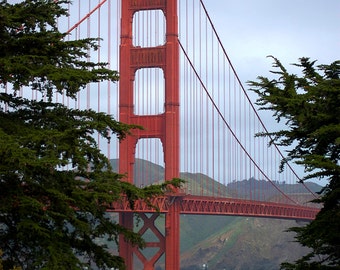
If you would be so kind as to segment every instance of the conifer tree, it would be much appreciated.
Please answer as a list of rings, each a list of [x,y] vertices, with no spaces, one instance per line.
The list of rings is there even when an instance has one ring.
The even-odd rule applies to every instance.
[[[69,41],[65,38],[67,34],[59,32],[56,22],[58,17],[66,16],[67,12],[64,7],[68,0],[26,0],[18,1],[14,4],[9,1],[0,0],[0,181],[0,246],[3,268],[10,269],[17,267],[24,269],[83,269],[84,264],[94,266],[100,269],[114,268],[123,269],[125,265],[121,257],[112,255],[97,239],[105,237],[112,241],[117,241],[118,235],[123,234],[127,240],[136,245],[143,246],[143,241],[140,236],[112,221],[106,213],[106,205],[119,199],[125,194],[132,203],[137,199],[149,200],[152,196],[161,195],[169,182],[140,189],[121,180],[122,176],[112,171],[109,160],[102,154],[92,134],[97,133],[108,140],[114,135],[123,140],[131,128],[137,128],[116,121],[112,116],[90,110],[71,109],[52,101],[54,93],[62,93],[72,98],[89,83],[107,80],[118,81],[118,73],[108,69],[106,63],[95,63],[87,60],[88,49],[97,49],[97,39],[90,38],[79,40]],[[41,92],[42,100],[34,100],[22,97],[17,93],[23,88]],[[172,184],[177,185],[179,181],[173,181]]]
[[[251,90],[255,91],[258,95],[257,105],[263,110],[269,110],[274,112],[274,116],[277,122],[284,121],[286,128],[276,132],[257,134],[261,136],[270,136],[272,143],[290,147],[287,157],[282,161],[280,170],[283,170],[286,163],[292,161],[304,166],[306,174],[302,181],[315,178],[327,180],[327,185],[323,188],[319,199],[314,201],[323,205],[315,220],[303,227],[290,229],[297,233],[296,238],[299,243],[310,248],[311,252],[294,263],[282,263],[282,269],[340,269],[340,61],[336,61],[328,65],[316,65],[316,61],[312,61],[308,58],[301,58],[296,66],[301,68],[301,75],[290,74],[277,58],[273,57],[275,70],[271,72],[276,76],[273,80],[265,77],[258,77],[258,81],[250,81]]]

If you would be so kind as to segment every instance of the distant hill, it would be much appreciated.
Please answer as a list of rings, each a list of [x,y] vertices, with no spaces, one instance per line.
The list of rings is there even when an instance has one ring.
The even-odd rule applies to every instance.
[[[282,262],[287,261],[293,262],[295,260],[306,254],[307,250],[294,241],[294,233],[285,232],[289,227],[301,225],[294,221],[287,220],[223,216],[188,216],[181,216],[181,270],[201,270],[203,264],[207,264],[209,270],[231,269],[236,270],[277,270]]]
[[[294,241],[294,233],[286,232],[287,228],[303,225],[293,220],[286,220],[227,216],[215,216],[181,215],[181,270],[203,270],[203,264],[207,265],[209,270],[278,270],[281,262],[295,260],[306,254],[307,250]],[[186,187],[188,194],[192,190],[202,190],[206,194],[224,190],[224,194],[232,196],[236,194],[240,198],[248,198],[249,194],[245,191],[252,187],[255,195],[260,188],[266,191],[265,195],[268,200],[274,200],[276,195],[271,184],[263,180],[250,179],[238,181],[225,186],[215,181],[213,185],[205,185],[214,180],[203,174],[181,173],[181,178],[187,180]],[[156,183],[164,178],[164,168],[160,166],[144,160],[137,159],[135,167],[135,179],[146,179],[148,184]],[[293,199],[301,197],[300,184],[289,185],[284,183],[276,183],[281,189],[290,194]],[[322,187],[314,183],[308,183],[308,188],[314,191],[319,191]],[[156,270],[164,270],[164,260],[157,263]],[[113,168],[118,170],[118,160],[111,160]],[[305,202],[313,199],[306,195]],[[164,223],[164,219],[160,218],[159,223]]]
[[[180,177],[186,181],[183,188],[185,189],[186,193],[194,195],[200,195],[200,193],[207,195],[220,194],[236,198],[270,201],[275,201],[276,196],[278,196],[277,190],[269,181],[252,178],[235,181],[226,185],[221,184],[208,176],[200,173],[181,172]],[[153,184],[164,180],[164,167],[142,159],[135,159],[134,174],[135,183],[137,186]],[[306,195],[304,203],[313,199],[313,197],[304,189],[300,183],[292,184],[287,184],[284,182],[275,182],[275,185],[281,190],[293,198],[298,198],[303,192]],[[320,191],[322,187],[315,183],[309,182],[305,184],[311,191],[316,192]],[[118,159],[112,159],[111,164],[114,170],[118,171]],[[193,194],[194,191],[199,192],[198,194]]]

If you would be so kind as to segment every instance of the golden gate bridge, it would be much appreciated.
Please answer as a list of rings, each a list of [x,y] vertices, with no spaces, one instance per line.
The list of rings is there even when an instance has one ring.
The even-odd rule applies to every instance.
[[[158,207],[159,213],[142,202],[137,202],[133,212],[127,202],[114,202],[108,210],[119,213],[121,225],[134,228],[134,214],[138,213],[143,225],[139,232],[143,234],[148,230],[155,234],[156,241],[146,243],[147,247],[158,250],[150,257],[120,239],[119,253],[126,261],[128,270],[133,270],[134,261],[138,260],[146,270],[153,269],[157,261],[164,256],[166,270],[178,270],[180,266],[179,242],[180,214],[249,216],[303,220],[313,220],[318,211],[308,203],[316,196],[301,180],[291,164],[282,173],[278,173],[280,160],[284,157],[281,150],[266,137],[255,137],[255,134],[268,132],[251,98],[243,86],[226,52],[202,0],[104,0],[93,1],[76,0],[68,6],[70,16],[58,22],[61,29],[69,32],[68,39],[100,38],[98,51],[89,51],[89,61],[108,62],[109,68],[120,71],[119,83],[103,82],[88,85],[78,96],[76,101],[71,101],[63,95],[57,94],[56,101],[81,109],[89,108],[111,114],[124,123],[141,125],[143,130],[136,129],[122,142],[102,142],[98,135],[98,144],[109,159],[118,160],[118,171],[126,175],[125,180],[140,186],[148,185],[179,177],[186,181],[182,189],[161,197],[154,198],[153,203]],[[164,228],[160,230],[154,222],[161,213],[165,216]],[[39,93],[33,93],[32,98],[38,98]]]

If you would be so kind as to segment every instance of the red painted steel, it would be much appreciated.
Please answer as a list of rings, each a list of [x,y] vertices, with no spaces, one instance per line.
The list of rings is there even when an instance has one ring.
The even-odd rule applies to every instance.
[[[103,0],[99,3],[88,13],[80,20],[70,28],[68,29],[67,33],[70,33],[75,29],[82,23],[87,19],[96,11],[108,0]],[[54,0],[56,1],[58,0]]]
[[[151,230],[156,237],[159,241],[157,242],[148,242],[146,243],[146,247],[158,248],[158,251],[150,258],[145,257],[141,251],[135,247],[134,252],[141,262],[143,262],[144,268],[146,270],[150,270],[154,269],[154,265],[165,252],[165,237],[159,230],[155,225],[155,221],[159,215],[159,213],[153,213],[149,218],[144,212],[139,215],[143,222],[142,228],[137,232],[141,235],[143,235],[147,230]]]
[[[144,138],[159,138],[163,145],[165,168],[165,179],[169,180],[179,176],[179,54],[178,35],[177,0],[136,0],[134,1],[122,1],[120,60],[119,120],[128,124],[137,124],[143,126],[144,130],[136,130],[120,143],[119,156],[119,172],[127,175],[126,181],[133,183],[133,169],[135,161],[135,151],[138,140]],[[179,205],[177,202],[168,206],[165,224],[165,237],[159,237],[159,231],[155,230],[154,219],[149,220],[143,214],[144,228],[150,228],[160,241],[157,245],[161,249],[151,258],[145,258],[142,254],[131,247],[121,239],[123,246],[120,250],[120,255],[125,258],[128,270],[133,268],[132,254],[135,253],[143,264],[145,269],[153,269],[154,264],[165,251],[165,269],[179,270]],[[160,68],[164,71],[165,85],[165,110],[162,115],[134,115],[133,88],[135,74],[138,69],[153,67]],[[162,10],[166,20],[166,41],[164,45],[150,48],[134,47],[132,43],[133,16],[136,12],[144,10],[157,10]],[[120,213],[120,223],[125,226],[132,226],[132,216],[125,212]],[[154,247],[156,243],[148,244]]]
[[[156,212],[163,213],[168,213],[172,205],[176,204],[177,210],[180,214],[211,215],[222,215],[245,216],[258,217],[303,220],[313,220],[319,211],[319,208],[305,207],[300,205],[296,205],[268,202],[247,200],[227,198],[206,197],[198,196],[186,195],[184,196],[168,196],[153,198],[152,203],[156,208],[151,207],[142,201],[137,201],[133,212],[152,213]],[[127,200],[122,200],[124,201],[114,203],[108,207],[108,211],[119,212],[127,212],[132,211]]]

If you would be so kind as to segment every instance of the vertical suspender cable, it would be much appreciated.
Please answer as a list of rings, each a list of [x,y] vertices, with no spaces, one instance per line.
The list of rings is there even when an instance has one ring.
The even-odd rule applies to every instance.
[[[89,109],[90,109],[90,84],[87,84],[86,89],[87,89],[86,100],[86,108]],[[91,19],[90,15],[87,19],[87,38],[90,38],[91,36]],[[91,53],[89,48],[88,50],[88,55],[87,60],[90,61]],[[89,0],[88,5],[88,10],[90,13],[91,9],[91,3]]]
[[[98,42],[97,59],[98,62],[101,62],[101,30],[100,32],[101,26],[101,9],[99,6],[98,10],[97,25],[97,29],[98,33],[97,34],[99,38]],[[101,109],[100,98],[101,100],[101,84],[99,81],[97,84],[97,111],[99,112]],[[98,147],[100,147],[100,136],[98,133]],[[99,5],[99,1],[101,0],[97,0]]]
[[[76,34],[75,39],[80,39],[80,31],[81,27],[82,26],[78,25],[76,27]],[[81,19],[81,7],[80,2],[82,1],[78,0],[78,21],[82,20]],[[80,92],[78,92],[77,104],[76,108],[79,109],[80,109]],[[68,30],[71,31],[73,30]]]
[[[227,151],[226,147],[228,140],[228,136],[226,137],[224,137],[222,143],[223,141],[222,150],[223,148],[222,154],[223,152],[223,162],[224,166],[222,166],[222,175],[223,179],[222,183],[225,187],[229,183],[226,172],[230,168],[229,164],[229,160],[227,158],[226,149]],[[227,91],[226,86],[227,81],[226,74],[226,64],[224,58],[223,59],[223,89],[222,89],[224,94]],[[224,115],[226,115],[226,110],[227,106],[226,102],[226,98],[224,95],[223,102]],[[226,131],[225,125],[222,125],[223,132],[222,133],[222,134],[226,134],[225,129]],[[221,194],[225,197],[227,196],[227,192],[224,188],[224,194]]]
[[[112,32],[111,25],[111,1],[108,1],[107,13],[108,19],[107,24],[108,28],[107,37],[107,54],[108,54],[107,58],[108,68],[111,69],[111,30]],[[107,112],[110,116],[111,114],[111,82],[109,81],[107,81]],[[111,145],[110,140],[107,145],[107,156],[110,161],[111,158]]]
[[[206,131],[205,129],[206,137],[206,143],[205,141],[206,147],[206,157],[207,161],[205,163],[207,174],[209,175],[209,132],[209,118],[208,114],[209,110],[208,111],[209,105],[207,98],[206,101],[206,106],[207,112],[205,115],[205,121]],[[206,17],[205,24],[205,35],[206,39],[205,46],[206,50],[205,54],[206,60],[205,68],[206,72],[205,77],[206,82],[208,82],[208,72],[207,72],[209,67],[208,66],[208,29],[207,31],[208,25],[207,19]],[[208,185],[208,179],[206,179],[205,184],[207,187]]]
[[[198,121],[199,129],[197,133],[198,135],[199,133],[199,139],[198,148],[200,153],[199,154],[199,160],[197,160],[199,170],[202,171],[203,155],[202,151],[203,141],[203,130],[202,126],[203,126],[202,122],[203,118],[203,104],[202,91],[200,91],[201,87],[199,83],[197,82],[196,92],[198,91],[197,95],[198,101],[198,105],[200,109],[199,116],[199,123]],[[199,7],[199,43],[198,41],[199,49],[199,75],[201,78],[202,74],[202,60],[203,56],[202,51],[202,14],[202,10],[200,4]]]
[[[192,31],[191,29],[192,35],[192,45],[193,61],[196,61],[196,57],[195,50],[196,52],[195,43],[195,1],[192,1]],[[191,92],[192,94],[190,95],[191,99],[191,103],[189,107],[189,108],[193,113],[193,117],[191,118],[195,118],[196,113],[195,109],[194,100],[195,100],[194,87],[195,76],[194,76],[191,71]],[[190,143],[191,152],[190,165],[190,169],[193,170],[194,168],[193,164],[195,155],[195,148],[193,143]],[[195,141],[194,135],[194,131],[196,122],[196,119],[192,119],[190,127],[191,133],[192,134],[190,138],[191,142],[194,140]]]
[[[217,153],[217,177],[218,181],[221,181],[220,168],[221,161],[220,154],[221,153],[220,148],[221,144],[220,139],[220,132],[221,126],[220,128],[220,123],[218,115],[217,116],[217,148],[218,146]],[[220,102],[221,98],[220,93],[220,61],[219,48],[217,43],[217,45],[217,88],[217,98],[219,102],[219,107],[221,107]],[[217,193],[218,196],[221,196],[220,191],[220,184],[218,184]]]
[[[209,167],[213,168],[212,169],[212,178],[215,179],[214,169],[215,165],[214,163],[215,159],[214,160],[215,154],[214,156],[215,151],[214,149],[215,141],[214,143],[215,134],[215,130],[214,123],[215,125],[214,112],[214,108],[215,107],[211,106],[211,118],[210,118],[212,123],[211,124],[212,128],[211,135],[211,145],[212,143],[211,150],[211,162]],[[215,64],[214,59],[215,55],[214,54],[214,38],[212,30],[211,32],[211,71],[212,69],[211,78],[211,87],[212,91],[211,92],[212,96],[214,96],[215,89],[214,88],[214,62]],[[214,195],[214,181],[212,181],[212,195]]]

